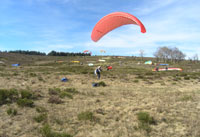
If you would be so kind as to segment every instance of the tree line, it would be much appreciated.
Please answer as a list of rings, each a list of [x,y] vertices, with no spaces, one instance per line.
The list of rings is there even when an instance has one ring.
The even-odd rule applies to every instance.
[[[187,54],[185,54],[177,48],[176,47],[172,48],[171,48],[164,46],[163,47],[159,47],[153,55],[154,55],[154,56],[157,60],[158,61],[167,62],[171,61],[172,62],[179,62],[185,59],[186,55]]]
[[[23,50],[14,50],[12,51],[0,51],[0,52],[5,53],[16,53],[20,54],[33,55],[48,56],[91,56],[91,54],[87,53],[77,53],[63,52],[52,51],[47,54],[43,52],[36,51],[32,51],[26,50],[27,51]]]

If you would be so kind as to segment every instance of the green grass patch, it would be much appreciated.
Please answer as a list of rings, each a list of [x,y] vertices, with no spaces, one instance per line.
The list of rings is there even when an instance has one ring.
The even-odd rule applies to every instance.
[[[104,81],[100,81],[98,84],[98,85],[103,87],[107,86]]]
[[[37,105],[36,110],[38,113],[43,113],[48,111],[43,107],[39,106],[38,106]]]
[[[180,100],[183,101],[192,101],[193,100],[192,96],[188,95],[184,95],[183,98],[182,96]]]
[[[95,120],[94,114],[93,113],[89,111],[84,111],[86,112],[82,112],[78,114],[78,119],[82,121],[88,121],[86,120],[93,121]]]
[[[17,110],[12,108],[8,108],[10,109],[7,109],[7,114],[11,116],[13,116],[17,115]]]
[[[26,98],[22,98],[17,100],[17,104],[21,107],[34,107],[34,102],[31,100]]]
[[[189,76],[185,76],[184,79],[185,80],[190,80],[190,77]]]
[[[137,117],[139,121],[139,123],[138,128],[144,130],[148,133],[152,132],[151,131],[151,129],[150,125],[155,125],[156,123],[155,119],[151,116],[150,115],[148,112],[139,112],[138,114],[137,112]]]
[[[41,113],[43,114],[39,114],[39,115],[34,117],[33,119],[37,122],[39,123],[43,122],[47,122],[47,114],[45,113]]]
[[[53,129],[47,124],[46,124],[40,129],[40,133],[42,134],[42,137],[74,137],[72,135],[65,133],[59,133],[51,130]]]

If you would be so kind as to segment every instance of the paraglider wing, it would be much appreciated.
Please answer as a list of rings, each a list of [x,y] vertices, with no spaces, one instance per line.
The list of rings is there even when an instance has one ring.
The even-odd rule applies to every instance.
[[[85,53],[89,52],[89,50],[84,50],[83,53]]]
[[[106,34],[114,29],[119,27],[123,25],[132,24],[139,25],[141,29],[141,32],[144,33],[146,32],[146,30],[144,26],[141,21],[134,16],[128,13],[122,12],[116,12],[109,14],[103,17],[95,26],[93,30],[91,35],[91,39],[95,42],[96,42],[100,39]]]
[[[91,51],[87,50],[86,50],[82,52],[86,54],[87,53],[91,55],[93,53]]]

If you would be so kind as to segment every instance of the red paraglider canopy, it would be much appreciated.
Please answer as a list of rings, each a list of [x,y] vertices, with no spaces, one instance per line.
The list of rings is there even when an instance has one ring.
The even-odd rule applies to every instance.
[[[88,50],[84,50],[83,53],[87,53],[92,54],[92,52]]]
[[[106,34],[114,29],[123,25],[132,24],[139,25],[141,29],[141,32],[144,33],[146,32],[146,30],[144,26],[141,21],[134,16],[128,13],[122,12],[115,12],[110,14],[109,14],[103,17],[95,26],[92,32],[92,33],[91,37],[94,42],[96,42],[100,39]]]

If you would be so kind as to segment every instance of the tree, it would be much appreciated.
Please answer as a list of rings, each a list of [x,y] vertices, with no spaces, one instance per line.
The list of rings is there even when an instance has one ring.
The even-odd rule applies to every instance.
[[[186,55],[179,50],[179,49],[175,47],[176,48],[170,48],[165,46],[163,47],[159,47],[155,53],[154,52],[154,56],[157,58],[157,62],[158,60],[163,61],[165,62],[170,61],[174,62],[183,60],[184,58],[185,60]]]
[[[142,60],[143,60],[144,54],[144,50],[140,49],[139,52],[139,54]]]

